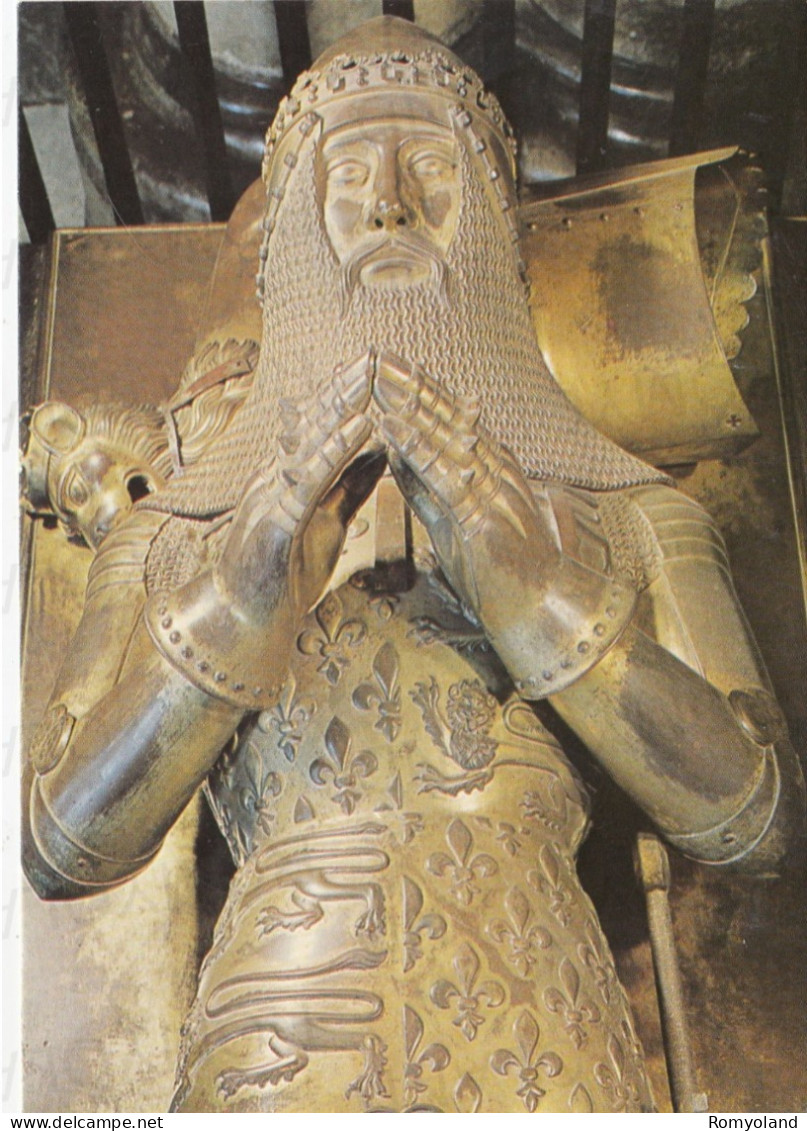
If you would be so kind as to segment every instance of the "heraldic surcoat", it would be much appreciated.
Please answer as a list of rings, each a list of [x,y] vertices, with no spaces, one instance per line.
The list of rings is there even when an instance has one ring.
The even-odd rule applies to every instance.
[[[210,800],[240,866],[201,974],[197,998],[184,1028],[174,1111],[633,1111],[653,1109],[642,1051],[595,909],[578,881],[574,858],[587,828],[586,792],[562,750],[528,704],[514,694],[496,657],[422,554],[411,588],[397,592],[363,570],[325,597],[303,624],[279,704],[262,713],[218,764],[208,784]]]

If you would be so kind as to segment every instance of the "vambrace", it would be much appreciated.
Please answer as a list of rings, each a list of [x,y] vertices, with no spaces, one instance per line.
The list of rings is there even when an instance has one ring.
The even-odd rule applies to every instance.
[[[805,783],[798,758],[790,742],[784,719],[774,697],[762,688],[751,691],[734,691],[727,697],[741,727],[758,745],[762,754],[757,773],[740,808],[718,825],[703,831],[667,837],[683,854],[703,862],[731,866],[741,871],[764,875],[778,874],[785,859],[795,866],[804,855],[805,821]]]
[[[73,718],[63,703],[55,703],[41,724],[32,755],[36,776],[31,789],[31,830],[39,853],[52,872],[66,880],[72,897],[76,883],[86,893],[118,884],[144,868],[234,732],[245,712],[275,704],[288,658],[218,590],[214,573],[210,570],[171,593],[155,593],[147,600],[144,615],[150,653],[106,693],[79,721]],[[284,607],[273,628],[288,629],[282,639],[289,639],[290,615]],[[42,881],[40,894],[52,896],[61,885]]]
[[[116,685],[83,720],[74,721],[60,704],[50,710],[43,723],[54,739],[49,745],[38,739],[30,797],[31,834],[40,858],[29,867],[29,877],[42,898],[72,898],[113,887],[141,871],[158,851],[164,837],[210,769],[240,720],[241,712],[202,693],[156,655]]]
[[[785,725],[773,696],[759,688],[725,695],[631,624],[618,642],[595,667],[573,685],[551,699],[554,706],[623,789],[647,812],[666,839],[685,854],[705,863],[727,865],[764,876],[777,874],[804,824],[804,784],[798,762],[788,742]]]

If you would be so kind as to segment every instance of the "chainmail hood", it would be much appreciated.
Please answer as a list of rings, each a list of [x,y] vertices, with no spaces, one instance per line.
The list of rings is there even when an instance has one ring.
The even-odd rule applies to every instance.
[[[278,403],[281,398],[307,400],[326,385],[335,366],[353,361],[370,348],[391,352],[422,368],[452,392],[481,400],[483,427],[511,449],[528,477],[603,490],[665,480],[665,476],[600,435],[575,409],[550,374],[538,348],[512,243],[496,212],[496,200],[478,162],[478,153],[459,122],[455,131],[461,143],[462,199],[457,227],[447,258],[447,288],[444,294],[429,283],[401,290],[376,290],[357,286],[345,311],[341,302],[338,265],[328,242],[315,193],[316,131],[304,132],[293,162],[284,161],[285,187],[277,206],[262,273],[265,295],[261,352],[253,388],[226,433],[206,454],[144,505],[188,517],[212,516],[234,508],[249,477],[276,452],[281,427]]]

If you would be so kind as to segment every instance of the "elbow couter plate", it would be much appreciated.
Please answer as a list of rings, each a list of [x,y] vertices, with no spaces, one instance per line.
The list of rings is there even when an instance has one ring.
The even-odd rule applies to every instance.
[[[606,577],[569,558],[564,558],[556,577],[546,590],[545,598],[536,612],[524,614],[515,631],[500,640],[492,639],[493,644],[514,679],[517,692],[528,699],[540,699],[563,691],[596,665],[618,640],[632,618],[637,600],[637,592],[632,586],[620,580]]]
[[[281,688],[271,674],[264,671],[267,658],[274,654],[265,637],[259,638],[260,648],[255,645],[260,632],[239,616],[236,607],[218,592],[213,571],[208,571],[173,593],[157,592],[148,599],[145,611],[145,622],[156,648],[165,659],[191,683],[212,698],[242,710],[253,711],[275,705]]]

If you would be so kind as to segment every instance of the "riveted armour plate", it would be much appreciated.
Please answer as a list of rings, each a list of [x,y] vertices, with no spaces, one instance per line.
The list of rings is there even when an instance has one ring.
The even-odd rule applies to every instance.
[[[184,1111],[631,1111],[652,1109],[643,1056],[596,912],[578,882],[574,858],[587,826],[586,797],[556,741],[512,690],[497,659],[432,574],[419,573],[409,593],[376,591],[371,572],[329,594],[302,626],[281,702],[251,719],[209,780],[209,798],[240,867],[202,971],[197,998],[184,1028],[174,1109]]]

